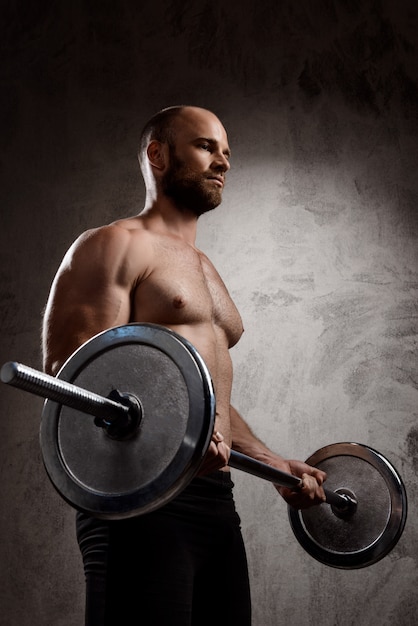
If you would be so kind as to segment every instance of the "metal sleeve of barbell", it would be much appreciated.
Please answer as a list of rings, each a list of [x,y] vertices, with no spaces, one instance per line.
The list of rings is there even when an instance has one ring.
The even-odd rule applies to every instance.
[[[1,370],[1,378],[2,382],[50,400],[111,422],[121,417],[126,417],[129,411],[129,407],[79,387],[73,384],[54,377],[17,362],[9,362],[4,364]]]
[[[231,450],[228,466],[240,470],[271,482],[282,487],[293,489],[302,487],[302,479],[293,475],[282,471],[234,450]],[[338,508],[347,508],[351,502],[339,494],[324,488],[327,503]]]

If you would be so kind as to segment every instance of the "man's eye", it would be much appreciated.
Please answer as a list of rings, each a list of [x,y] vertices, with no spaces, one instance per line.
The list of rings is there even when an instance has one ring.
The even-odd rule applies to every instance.
[[[210,145],[206,143],[205,144],[201,144],[200,147],[205,150],[209,150],[208,151],[210,150]]]

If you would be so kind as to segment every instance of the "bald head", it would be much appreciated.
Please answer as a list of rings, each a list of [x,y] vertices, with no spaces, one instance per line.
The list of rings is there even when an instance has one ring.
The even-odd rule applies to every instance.
[[[147,159],[147,148],[152,139],[162,143],[166,143],[171,147],[175,146],[176,130],[180,121],[182,124],[195,123],[201,118],[212,118],[221,124],[217,117],[209,110],[199,107],[188,105],[178,105],[163,109],[153,116],[144,127],[141,134],[138,152],[138,156],[141,169],[145,178]]]

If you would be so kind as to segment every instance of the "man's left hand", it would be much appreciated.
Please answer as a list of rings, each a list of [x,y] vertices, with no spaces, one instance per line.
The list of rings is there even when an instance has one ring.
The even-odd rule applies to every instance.
[[[325,502],[326,497],[322,486],[327,477],[325,473],[317,468],[308,465],[300,461],[291,460],[286,462],[288,466],[288,472],[302,479],[302,486],[293,490],[275,485],[278,491],[289,505],[298,509],[305,509]],[[278,468],[283,470],[283,467]]]

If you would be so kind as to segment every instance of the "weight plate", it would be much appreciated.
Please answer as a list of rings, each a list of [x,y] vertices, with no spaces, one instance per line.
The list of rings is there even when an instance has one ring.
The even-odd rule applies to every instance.
[[[103,519],[121,519],[147,513],[163,505],[180,492],[190,481],[196,473],[210,442],[215,417],[215,399],[211,378],[206,366],[195,348],[181,336],[166,328],[150,324],[130,324],[105,331],[90,340],[78,349],[63,366],[57,377],[106,397],[115,389],[122,393],[130,393],[139,398],[143,413],[139,427],[133,436],[125,440],[112,439],[102,428],[95,425],[93,417],[50,400],[45,401],[41,425],[41,448],[46,469],[51,481],[64,499],[77,509]]]
[[[368,566],[382,559],[397,543],[404,529],[407,513],[407,498],[405,488],[399,474],[385,457],[369,447],[355,443],[337,443],[320,449],[307,460],[308,464],[319,468],[327,473],[326,487],[330,491],[353,493],[357,503],[356,511],[350,516],[338,515],[338,511],[326,504],[304,510],[289,509],[289,519],[294,533],[299,542],[308,553],[319,561],[330,566],[343,569],[354,569]]]

